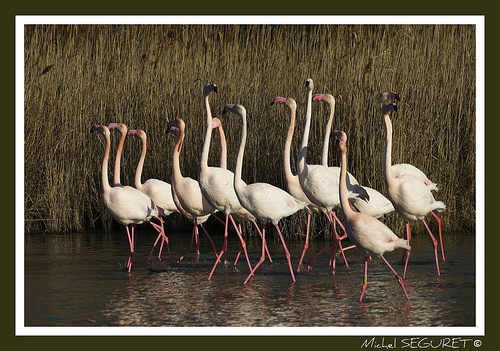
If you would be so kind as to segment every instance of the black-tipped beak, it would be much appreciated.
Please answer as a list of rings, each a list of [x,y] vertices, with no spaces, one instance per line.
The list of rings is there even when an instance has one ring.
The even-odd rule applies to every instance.
[[[396,100],[399,101],[400,101],[400,98],[398,94],[394,94]]]
[[[217,86],[214,86],[214,91],[217,95],[218,92],[218,90]]]
[[[396,112],[398,112],[397,104],[396,106],[394,103],[393,108],[393,110]]]

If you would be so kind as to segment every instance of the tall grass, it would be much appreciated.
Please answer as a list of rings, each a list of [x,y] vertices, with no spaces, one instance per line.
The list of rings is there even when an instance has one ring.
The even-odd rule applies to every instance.
[[[392,117],[394,126],[393,163],[411,163],[423,170],[441,189],[435,196],[448,205],[442,216],[445,231],[452,232],[475,228],[475,27],[470,25],[93,25],[37,25],[25,27],[25,232],[48,231],[71,231],[98,228],[110,229],[114,223],[104,208],[100,194],[100,170],[104,147],[102,137],[88,134],[93,123],[123,122],[130,128],[143,128],[148,136],[148,150],[142,179],[155,178],[170,181],[173,138],[165,134],[168,120],[179,117],[185,119],[187,131],[181,162],[183,174],[195,178],[204,135],[205,119],[202,91],[204,84],[212,82],[219,86],[219,95],[211,97],[212,113],[222,119],[227,134],[229,169],[234,166],[241,129],[240,120],[232,116],[220,116],[220,112],[227,103],[241,103],[247,108],[249,136],[242,177],[249,183],[263,181],[285,188],[282,172],[282,153],[290,114],[281,106],[270,106],[271,100],[278,95],[294,97],[298,105],[298,118],[291,156],[296,159],[302,134],[306,92],[305,81],[308,76],[314,80],[316,93],[329,93],[337,97],[334,128],[345,130],[349,137],[349,170],[362,183],[385,193],[382,171],[385,129],[375,98],[382,91],[396,91],[401,97],[399,112]],[[326,103],[314,103],[308,163],[319,163],[324,128],[329,113]],[[132,184],[140,149],[139,141],[126,140],[122,164],[122,184]],[[288,235],[304,234],[304,214],[297,214],[284,222]],[[392,214],[383,219],[398,232],[403,228],[401,216]],[[218,164],[218,137],[213,134],[210,164]],[[338,150],[332,144],[329,163],[338,165]],[[316,219],[315,233],[326,233],[324,220]],[[181,216],[172,215],[169,223],[178,226],[186,225]],[[113,153],[119,136],[112,133]]]

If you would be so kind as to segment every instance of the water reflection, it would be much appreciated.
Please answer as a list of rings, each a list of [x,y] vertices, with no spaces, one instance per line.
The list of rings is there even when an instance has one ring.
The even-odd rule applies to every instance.
[[[127,238],[119,234],[88,233],[84,235],[59,235],[29,236],[26,241],[26,266],[25,325],[59,325],[152,326],[298,326],[475,326],[475,254],[473,240],[447,238],[447,261],[442,264],[442,277],[435,276],[432,251],[423,249],[428,245],[426,238],[414,238],[411,245],[414,249],[405,283],[410,299],[406,301],[396,280],[381,260],[375,259],[369,265],[368,286],[363,303],[358,302],[363,279],[363,257],[355,249],[349,252],[350,269],[340,264],[334,277],[326,255],[318,257],[312,272],[297,274],[297,282],[292,284],[287,264],[278,242],[269,241],[274,264],[265,263],[247,285],[242,285],[249,271],[244,261],[239,262],[239,272],[220,265],[210,282],[207,278],[214,261],[210,246],[202,247],[202,256],[199,264],[194,265],[191,257],[187,257],[180,265],[165,265],[162,272],[149,272],[144,264],[155,235],[144,235],[137,244],[134,268],[130,275],[120,270],[119,263],[127,259]],[[386,256],[397,271],[402,271],[402,266],[398,264],[401,254]],[[299,257],[302,248],[300,242],[288,245],[293,257]],[[252,264],[258,260],[260,249],[258,243],[250,249]],[[185,250],[184,242],[170,246],[173,253],[181,253]],[[323,242],[312,244],[311,254],[322,247]],[[228,259],[235,258],[235,251],[228,254]],[[238,246],[233,241],[232,246],[236,251]]]

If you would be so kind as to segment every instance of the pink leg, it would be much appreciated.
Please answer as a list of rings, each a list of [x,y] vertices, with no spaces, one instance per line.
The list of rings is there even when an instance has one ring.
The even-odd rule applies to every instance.
[[[209,240],[213,249],[215,253],[216,258],[218,255],[218,253],[217,253],[214,241],[212,239],[202,224],[199,224],[199,225],[202,229]]]
[[[407,267],[409,259],[411,254],[410,251],[405,250],[403,254],[403,258],[405,261],[404,271],[403,275],[403,279],[407,278],[406,277]],[[407,237],[408,245],[410,245],[411,235],[410,223],[408,222],[406,222]]]
[[[261,256],[259,260],[250,273],[244,282],[245,285],[248,281],[254,274],[257,268],[264,262],[266,255],[266,250],[265,231],[265,224],[263,224],[261,234],[262,232],[262,252]]]
[[[441,224],[441,220],[434,211],[431,211],[431,213],[437,221],[438,225],[439,234],[440,242],[442,257],[443,261],[445,261],[444,247],[443,244],[442,233]]]
[[[135,225],[133,224],[130,225],[131,228],[129,232],[129,226],[126,227],[127,234],[128,236],[130,248],[130,252],[129,257],[127,264],[128,272],[130,272],[131,271],[133,255],[134,253],[134,229]]]
[[[149,261],[151,256],[155,246],[156,246],[159,239],[161,237],[162,239],[158,256],[158,258],[161,262],[161,254],[164,242],[165,243],[167,244],[167,248],[170,260],[172,263],[171,251],[170,253],[169,242],[168,238],[165,234],[163,225],[163,221],[161,221],[161,225],[156,224],[152,222],[149,222],[159,233],[158,237],[154,244],[149,257],[148,258],[148,263]]]
[[[332,215],[335,221],[339,224],[344,232],[344,234],[342,237],[338,236],[337,232],[335,230],[335,235],[336,233],[338,241],[338,245],[344,260],[346,265],[346,268],[349,268],[348,262],[345,255],[344,250],[342,247],[342,245],[341,240],[345,240],[343,239],[347,238],[347,234],[343,225],[336,215],[334,211],[332,211]]]
[[[195,230],[196,224],[194,224],[193,228],[191,241],[189,247],[187,249],[178,260],[177,263],[180,263],[185,256],[192,248],[194,243],[195,235]]]
[[[257,231],[262,240],[263,237],[263,234],[257,224],[256,221],[252,221],[257,230]],[[268,250],[267,243],[266,241],[266,245],[265,247],[266,253],[270,261],[270,263],[273,263],[272,259]]]
[[[433,243],[434,250],[435,256],[435,260],[436,264],[437,274],[440,275],[440,271],[439,266],[437,248],[437,241],[433,235],[424,219],[422,219],[422,221],[424,224],[430,236]]]
[[[277,230],[283,246],[285,251],[285,252],[289,267],[293,282],[295,282],[296,281],[294,276],[293,269],[292,267],[290,254],[287,248],[285,241],[279,228],[278,224],[275,224],[275,227]]]
[[[300,271],[305,253],[307,251],[309,244],[309,232],[310,226],[311,214],[309,211],[307,214],[307,222],[306,233],[306,237],[303,249],[299,263],[297,269],[297,273],[301,272]]]
[[[241,247],[240,249],[240,253],[242,248],[243,249],[250,271],[252,270],[252,267],[249,259],[245,241],[244,240],[242,236],[241,229],[241,225],[238,229],[238,226],[231,215],[229,213],[229,218],[231,221],[240,240]],[[267,245],[266,248],[267,250]]]
[[[365,256],[364,259],[364,266],[365,264],[364,273],[364,277],[362,289],[361,294],[359,301],[360,302],[362,302],[363,297],[367,287],[367,279],[368,261],[368,256]]]
[[[404,286],[403,279],[400,277],[399,277],[397,273],[385,258],[383,255],[379,257],[383,258],[382,259],[390,269],[395,276],[398,281],[398,282],[400,285],[407,300],[409,300],[409,297]]]
[[[334,232],[333,237],[332,243],[331,243],[314,255],[308,262],[308,271],[312,270],[312,264],[315,259],[318,256],[329,248],[333,250],[331,255],[330,264],[335,267],[336,256],[337,244],[342,254],[347,268],[349,268],[349,266],[342,247],[341,242],[347,235],[345,229],[343,225],[337,217],[334,211],[329,211],[325,213],[327,218],[332,226]],[[344,234],[341,238],[338,234],[336,228],[336,223],[338,223],[344,231]]]
[[[215,270],[217,267],[223,254],[226,252],[227,248],[227,232],[228,214],[226,214],[226,223],[224,223],[224,242],[220,251],[219,254],[215,260],[214,266],[213,266],[209,276],[208,275],[208,280],[212,279],[212,275],[214,274]]]

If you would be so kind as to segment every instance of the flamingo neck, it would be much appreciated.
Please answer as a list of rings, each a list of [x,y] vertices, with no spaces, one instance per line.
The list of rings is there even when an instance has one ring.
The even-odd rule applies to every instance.
[[[242,122],[242,127],[241,138],[239,148],[234,176],[234,186],[236,190],[243,188],[242,173],[242,166],[245,148],[246,144],[247,132],[247,128],[246,113],[244,112],[240,114]]]
[[[387,187],[393,178],[391,165],[392,151],[392,123],[388,114],[384,114],[384,120],[387,132],[384,159],[384,176]]]
[[[205,95],[204,100],[205,98],[205,104],[207,113],[206,124],[206,130],[200,162],[199,167],[199,173],[203,169],[208,167],[208,158],[210,146],[212,130],[212,118],[211,111],[209,103],[208,95]]]
[[[108,175],[108,164],[110,152],[111,145],[110,136],[109,132],[105,134],[105,138],[106,144],[104,156],[102,164],[101,174],[102,192],[103,194],[108,192],[111,188],[109,184]]]
[[[142,188],[141,177],[146,154],[147,147],[147,143],[145,138],[141,137],[142,143],[142,150],[139,162],[136,169],[135,178],[135,187],[138,189]]]
[[[312,90],[308,90],[307,97],[307,104],[304,129],[302,141],[297,163],[297,169],[300,174],[305,170],[306,166],[306,160],[307,152],[308,140],[310,129],[311,122],[312,96]]]
[[[328,166],[328,154],[330,137],[333,121],[335,109],[335,105],[334,101],[333,103],[329,101],[330,109],[330,113],[325,132],[324,137],[323,149],[322,150],[321,164],[326,167]]]
[[[114,182],[113,186],[120,186],[121,184],[120,177],[121,157],[123,150],[125,140],[127,132],[124,133],[121,132],[121,136],[118,147],[116,153],[115,163],[114,176]]]
[[[220,168],[227,169],[227,144],[224,131],[222,125],[219,125],[218,128],[220,140]]]
[[[340,164],[341,170],[339,188],[339,194],[341,206],[342,210],[344,214],[344,217],[349,218],[355,213],[351,208],[348,200],[347,179],[347,160],[346,149],[341,150],[341,166]]]
[[[291,114],[290,123],[287,135],[285,142],[284,154],[283,158],[284,166],[284,174],[287,181],[291,180],[294,176],[291,169],[291,164],[290,160],[291,156],[291,152],[290,150],[294,132],[296,117],[296,108],[291,109]]]
[[[172,159],[172,186],[182,180],[182,176],[180,168],[180,154],[183,142],[184,136],[184,134],[181,130],[178,137],[177,137]]]

